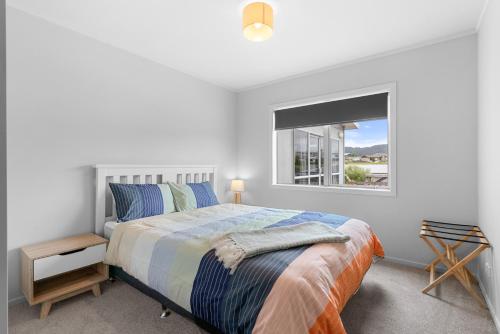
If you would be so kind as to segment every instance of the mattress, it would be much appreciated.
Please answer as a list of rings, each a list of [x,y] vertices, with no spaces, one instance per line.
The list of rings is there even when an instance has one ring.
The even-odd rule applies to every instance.
[[[109,221],[105,223],[104,228],[104,237],[109,240],[114,230],[119,223],[116,221]]]
[[[225,333],[345,333],[340,314],[345,304],[358,288],[375,255],[383,256],[384,252],[380,242],[369,226],[363,221],[329,213],[277,209],[231,204],[223,204],[204,208],[150,217],[114,225],[105,262],[120,267],[127,273],[161,294],[198,318],[204,320]],[[211,246],[211,239],[223,233],[291,225],[313,220],[327,224],[350,236],[351,240],[345,243],[325,243],[287,249],[264,254],[243,260],[233,275],[218,260]]]

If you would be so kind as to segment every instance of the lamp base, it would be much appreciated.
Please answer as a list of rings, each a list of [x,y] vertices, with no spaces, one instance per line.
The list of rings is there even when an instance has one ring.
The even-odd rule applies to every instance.
[[[234,204],[241,204],[241,193],[239,192],[235,192],[234,199]]]

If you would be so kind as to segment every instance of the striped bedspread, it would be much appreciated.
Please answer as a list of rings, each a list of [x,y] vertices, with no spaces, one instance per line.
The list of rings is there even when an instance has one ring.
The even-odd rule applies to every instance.
[[[119,224],[112,235],[105,262],[119,267],[199,318],[204,320],[226,333],[345,333],[340,317],[340,313],[347,301],[357,289],[365,273],[371,265],[373,255],[383,256],[383,249],[378,239],[367,224],[359,220],[327,213],[275,209],[231,204],[224,204],[204,208],[150,217]],[[232,276],[218,260],[210,246],[210,240],[223,233],[297,224],[313,220],[327,224],[350,236],[351,240],[345,243],[316,244],[268,253],[244,260]]]

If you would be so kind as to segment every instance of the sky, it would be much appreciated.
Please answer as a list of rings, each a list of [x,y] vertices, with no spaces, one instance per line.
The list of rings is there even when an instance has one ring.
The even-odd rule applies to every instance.
[[[358,129],[350,130],[345,130],[344,134],[345,146],[350,147],[369,147],[374,145],[383,144],[387,144],[387,119],[382,119],[384,120],[379,120],[356,122],[358,125]]]

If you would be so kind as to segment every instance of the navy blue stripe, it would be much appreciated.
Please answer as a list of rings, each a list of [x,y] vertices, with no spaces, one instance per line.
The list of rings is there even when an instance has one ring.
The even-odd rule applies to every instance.
[[[223,300],[222,312],[219,316],[221,317],[222,329],[225,333],[251,333],[263,304],[277,279],[293,260],[299,256],[307,247],[299,247],[265,254],[244,260],[238,267],[235,273],[231,277],[225,294]]]
[[[259,313],[276,280],[292,261],[296,259],[308,246],[294,248],[273,252],[246,259],[240,264],[233,275],[229,275],[229,270],[224,268],[215,255],[214,250],[207,253],[202,259],[193,286],[191,298],[191,308],[194,315],[208,322],[226,333],[251,333]],[[337,228],[346,222],[350,218],[337,215],[318,212],[304,212],[291,218],[283,220],[267,227],[286,226],[313,220],[321,222]]]
[[[229,270],[225,269],[222,263],[218,261],[213,249],[203,257],[198,270],[193,286],[191,297],[191,307],[193,314],[205,320],[218,328],[222,327],[217,315],[221,314],[220,309],[222,305],[222,301],[226,287],[229,281]]]

